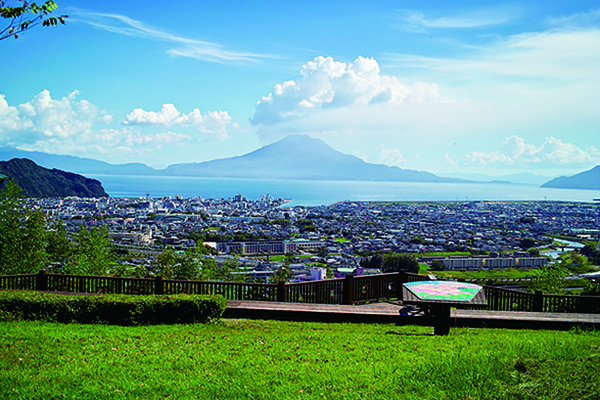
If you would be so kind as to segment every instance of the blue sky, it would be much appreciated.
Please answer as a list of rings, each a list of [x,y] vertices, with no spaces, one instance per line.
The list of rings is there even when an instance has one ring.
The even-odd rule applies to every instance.
[[[600,164],[600,6],[597,1],[536,1],[505,3],[427,1],[307,2],[248,2],[58,1],[59,13],[69,14],[66,27],[35,28],[16,39],[0,40],[0,57],[5,68],[0,87],[0,145],[94,158],[114,163],[141,162],[160,168],[174,163],[203,161],[243,154],[291,134],[302,133],[321,138],[337,150],[374,162],[437,173],[460,172],[499,175],[526,171],[541,175],[573,174]]]

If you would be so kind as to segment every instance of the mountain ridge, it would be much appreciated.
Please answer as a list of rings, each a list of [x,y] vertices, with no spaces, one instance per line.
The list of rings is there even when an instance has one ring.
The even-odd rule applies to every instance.
[[[541,185],[541,187],[548,188],[578,189],[589,190],[600,190],[600,165],[598,165],[589,170],[577,174],[569,177],[565,176],[555,178]]]
[[[336,151],[323,141],[306,135],[290,135],[279,141],[262,147],[244,155],[202,162],[173,164],[162,170],[156,170],[142,163],[119,164],[111,164],[93,159],[20,150],[8,147],[0,147],[0,159],[27,158],[47,168],[54,168],[82,174],[131,175],[189,176],[200,177],[255,178],[272,179],[358,180],[418,182],[473,182],[463,179],[440,177],[432,173],[368,163],[357,157]]]
[[[304,135],[290,135],[281,140],[241,156],[196,163],[173,164],[163,170],[165,175],[176,176],[201,176],[237,178],[290,179],[333,180],[350,180],[420,182],[467,182],[469,181],[453,178],[444,178],[428,172],[405,169],[378,164],[370,164],[355,156],[342,153],[335,150],[321,140]]]
[[[0,173],[10,178],[23,189],[25,197],[36,198],[59,197],[64,197],[73,196],[91,198],[108,197],[108,195],[104,190],[100,181],[86,177],[82,175],[64,171],[57,169],[48,169],[40,166],[31,160],[15,158],[8,161],[0,161]]]

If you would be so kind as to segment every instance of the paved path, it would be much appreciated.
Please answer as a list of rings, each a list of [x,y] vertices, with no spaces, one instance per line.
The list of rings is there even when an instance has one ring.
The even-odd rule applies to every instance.
[[[335,305],[246,301],[230,300],[223,318],[277,319],[282,320],[366,323],[392,323],[402,325],[409,324],[431,326],[432,322],[431,318],[424,315],[413,308],[404,306],[397,302],[385,302],[362,305]],[[600,329],[600,314],[579,314],[524,312],[515,312],[453,309],[451,313],[454,326],[471,327],[484,327],[530,329],[546,329],[565,330],[576,326]]]

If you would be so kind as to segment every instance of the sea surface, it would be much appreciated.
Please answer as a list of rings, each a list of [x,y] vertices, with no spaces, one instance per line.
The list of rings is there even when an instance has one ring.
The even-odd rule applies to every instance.
[[[542,201],[563,201],[590,202],[600,197],[600,190],[583,190],[540,188],[535,186],[511,184],[429,183],[398,182],[354,181],[284,180],[182,177],[98,175],[87,175],[102,182],[104,188],[111,197],[160,197],[180,195],[186,198],[196,197],[211,198],[231,198],[237,194],[241,194],[251,200],[260,199],[262,194],[270,194],[273,198],[293,199],[285,206],[296,205],[327,205],[346,200],[357,201]]]

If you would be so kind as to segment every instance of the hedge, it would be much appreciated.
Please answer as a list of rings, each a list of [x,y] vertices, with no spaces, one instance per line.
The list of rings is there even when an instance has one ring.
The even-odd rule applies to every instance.
[[[0,291],[0,320],[41,320],[55,322],[68,323],[72,322],[123,325],[137,325],[191,323],[202,323],[218,320],[222,315],[227,305],[227,301],[222,296],[200,295],[73,295],[23,291]]]

